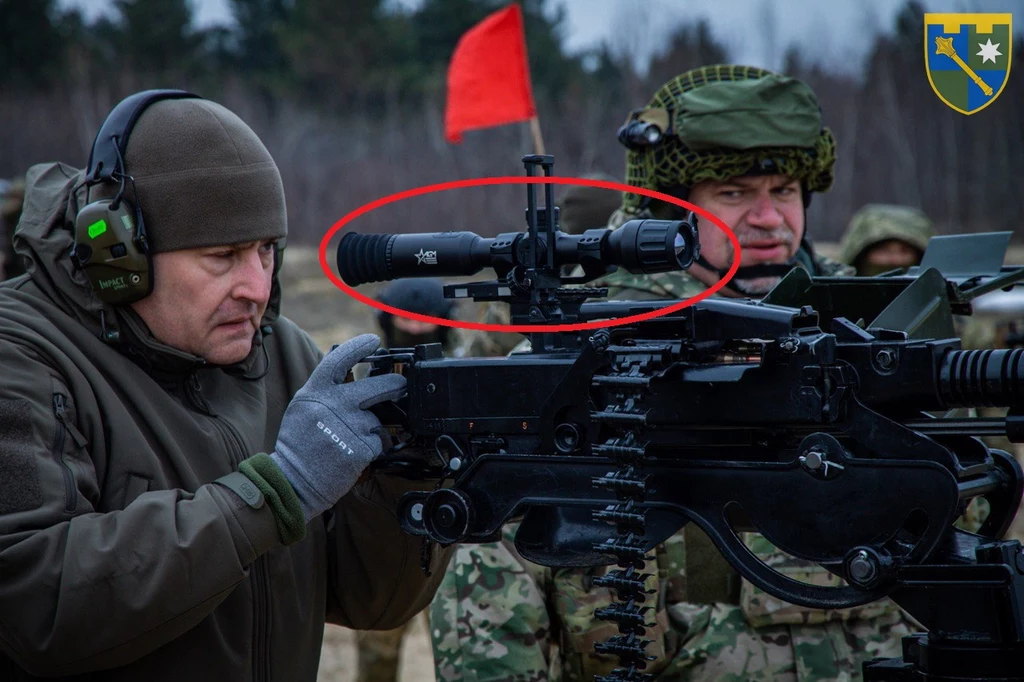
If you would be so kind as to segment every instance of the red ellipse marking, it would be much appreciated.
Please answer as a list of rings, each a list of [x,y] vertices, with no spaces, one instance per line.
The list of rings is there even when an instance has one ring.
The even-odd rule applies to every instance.
[[[443,182],[403,191],[382,197],[351,211],[334,224],[322,239],[319,249],[319,261],[324,272],[332,283],[355,299],[378,310],[409,319],[455,328],[506,333],[551,332],[563,332],[607,328],[653,319],[682,309],[715,294],[734,276],[739,267],[741,251],[737,237],[723,221],[707,211],[688,202],[660,192],[611,181],[558,176],[500,176]],[[405,199],[431,193],[462,188],[498,185],[502,184],[524,185],[533,184],[580,185],[643,195],[685,208],[710,221],[725,233],[733,245],[735,256],[732,264],[725,277],[701,293],[678,303],[658,310],[625,317],[572,324],[548,325],[511,325],[489,324],[451,320],[411,312],[384,304],[358,292],[335,275],[327,262],[327,246],[332,237],[348,223],[377,208]]]

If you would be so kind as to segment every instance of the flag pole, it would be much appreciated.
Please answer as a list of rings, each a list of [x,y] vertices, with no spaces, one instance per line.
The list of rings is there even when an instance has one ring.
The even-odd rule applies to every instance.
[[[545,149],[538,117],[536,116],[529,119],[529,123],[534,145],[535,154],[541,155],[545,155]]]

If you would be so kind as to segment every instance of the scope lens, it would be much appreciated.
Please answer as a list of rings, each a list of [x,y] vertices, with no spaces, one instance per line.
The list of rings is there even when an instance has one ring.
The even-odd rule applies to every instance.
[[[675,255],[678,261],[682,262],[680,258],[686,248],[686,244],[685,240],[680,232],[676,232],[674,236],[673,246]]]
[[[657,143],[661,138],[662,134],[660,129],[656,125],[648,124],[643,131],[643,135],[647,142],[647,143],[652,145]]]

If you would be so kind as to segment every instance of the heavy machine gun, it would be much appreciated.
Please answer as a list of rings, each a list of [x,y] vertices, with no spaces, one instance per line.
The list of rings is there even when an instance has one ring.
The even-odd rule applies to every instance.
[[[866,663],[865,680],[1024,680],[1024,554],[1018,541],[1000,541],[1020,505],[1024,475],[1013,456],[985,445],[977,436],[1002,435],[1024,442],[1024,350],[963,351],[953,328],[953,315],[969,313],[974,297],[1024,280],[1024,269],[1002,268],[1008,234],[970,237],[981,256],[964,268],[963,240],[930,252],[915,272],[870,278],[813,278],[795,269],[762,301],[709,299],[653,319],[595,330],[530,333],[531,350],[500,358],[445,359],[438,344],[382,351],[370,358],[375,372],[402,371],[408,379],[408,395],[381,418],[401,431],[403,443],[377,463],[409,475],[438,478],[436,490],[405,495],[398,510],[403,529],[442,544],[494,541],[505,523],[521,518],[515,546],[530,561],[549,566],[618,565],[599,581],[619,597],[598,616],[618,623],[620,634],[596,648],[619,656],[621,667],[603,680],[645,680],[644,555],[688,523],[697,523],[741,576],[783,601],[814,608],[839,610],[890,597],[929,630],[904,639],[903,658]],[[576,258],[583,247],[548,248],[563,243],[549,189],[544,211],[537,209],[533,185],[528,185],[528,233],[488,241],[471,234],[345,236],[338,249],[339,271],[349,285],[410,273],[398,266],[398,241],[428,243],[446,269],[422,270],[423,275],[471,274],[483,264],[492,266],[502,280],[446,286],[446,295],[509,302],[513,324],[600,321],[656,310],[677,301],[584,301],[604,294],[599,288],[570,288],[609,270],[603,258]],[[648,226],[627,223],[610,252],[588,246],[633,271],[688,265],[699,253],[693,219]],[[846,581],[841,587],[814,586],[793,580],[762,562],[741,540],[742,531],[758,531],[777,548],[824,567]],[[974,497],[987,498],[992,511],[976,534],[954,525]],[[976,406],[1009,406],[1006,419],[955,417],[943,411]],[[565,262],[580,262],[585,274],[567,282],[557,274]],[[526,157],[527,170],[550,169],[550,157]],[[645,243],[659,246],[635,249],[660,255],[644,263],[630,249]],[[610,243],[609,232],[581,237]],[[424,464],[423,452],[435,454],[433,467]]]

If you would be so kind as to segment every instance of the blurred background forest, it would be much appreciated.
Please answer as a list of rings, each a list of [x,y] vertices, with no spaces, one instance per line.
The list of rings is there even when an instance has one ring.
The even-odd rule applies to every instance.
[[[0,0],[0,177],[13,177],[35,162],[58,160],[84,166],[94,134],[112,106],[123,96],[148,87],[181,87],[213,99],[239,113],[260,135],[281,168],[288,196],[291,243],[314,245],[335,220],[365,202],[407,188],[459,178],[522,174],[521,155],[534,151],[525,123],[467,134],[462,145],[449,145],[443,138],[445,71],[452,51],[462,32],[509,0],[423,0],[413,6],[380,0],[229,0],[233,24],[196,27],[190,0],[112,0],[113,12],[91,17],[58,0]],[[1008,84],[996,103],[969,117],[944,105],[931,89],[923,66],[923,6],[911,0],[902,6],[886,29],[863,39],[872,42],[860,73],[831,71],[792,46],[779,59],[784,72],[808,81],[819,95],[827,122],[839,140],[836,187],[811,205],[809,221],[816,240],[836,241],[851,214],[865,202],[899,202],[921,207],[936,220],[939,232],[1010,230],[1024,237],[1024,42],[1018,29]],[[678,24],[640,70],[634,58],[645,22],[658,21],[641,3],[627,3],[613,37],[582,53],[565,50],[565,15],[557,0],[519,0],[523,6],[532,79],[547,152],[555,154],[557,175],[578,175],[600,171],[622,179],[624,154],[614,135],[630,109],[644,105],[658,85],[688,68],[731,59],[729,51],[703,21]],[[429,208],[396,209],[359,224],[361,230],[395,230],[393,220],[402,220],[401,232],[469,228],[484,234],[522,229],[522,188],[507,191],[465,191]],[[765,0],[756,21],[761,31],[774,30],[773,1]]]

